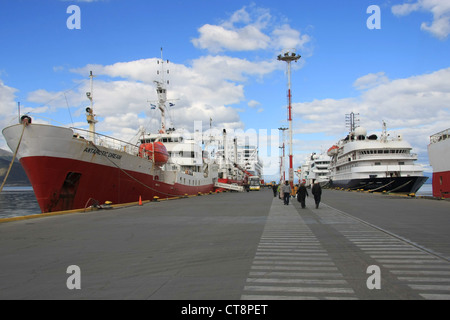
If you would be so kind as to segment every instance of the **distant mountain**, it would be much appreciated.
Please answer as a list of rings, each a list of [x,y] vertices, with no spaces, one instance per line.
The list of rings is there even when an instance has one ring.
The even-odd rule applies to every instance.
[[[5,185],[16,186],[27,186],[31,185],[27,176],[20,162],[16,158],[13,165]],[[13,153],[2,149],[0,149],[0,186],[7,172],[13,156]]]

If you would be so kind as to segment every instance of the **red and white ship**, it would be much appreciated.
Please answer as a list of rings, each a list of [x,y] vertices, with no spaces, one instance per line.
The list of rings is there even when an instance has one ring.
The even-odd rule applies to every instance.
[[[430,137],[430,143],[428,146],[428,150],[429,160],[433,170],[432,185],[434,197],[443,198],[450,198],[450,128],[435,134]]]
[[[91,102],[91,107],[86,109],[89,126],[87,130],[32,123],[28,116],[22,116],[22,123],[7,127],[2,131],[8,145],[13,152],[17,151],[17,157],[25,170],[31,183],[42,212],[51,212],[85,208],[93,204],[102,204],[109,201],[115,204],[135,202],[139,200],[152,200],[156,197],[166,198],[212,192],[218,177],[218,165],[213,161],[208,159],[208,155],[199,144],[173,129],[166,129],[164,116],[167,104],[165,83],[155,80],[158,97],[158,107],[161,112],[161,130],[155,134],[142,134],[139,144],[132,144],[100,134],[95,132],[95,116],[93,112],[92,80],[93,76],[91,71],[91,91],[87,95]]]

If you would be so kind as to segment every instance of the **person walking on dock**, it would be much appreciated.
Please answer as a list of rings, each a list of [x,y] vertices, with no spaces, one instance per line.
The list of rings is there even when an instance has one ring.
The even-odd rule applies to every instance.
[[[313,186],[311,191],[314,196],[316,207],[317,210],[319,208],[319,204],[321,200],[322,189],[321,188],[319,182],[316,181]]]
[[[287,182],[286,180],[285,185],[282,186],[282,190],[284,198],[284,205],[289,205],[289,199],[291,195],[292,189],[291,191],[291,187],[288,180]]]
[[[297,191],[297,198],[300,203],[301,203],[301,207],[304,208],[306,207],[305,201],[307,196],[309,197],[309,195],[305,186],[305,183],[301,183],[301,184]]]
[[[276,196],[278,192],[278,186],[275,182],[274,184],[273,182],[272,187],[274,197],[276,197]]]

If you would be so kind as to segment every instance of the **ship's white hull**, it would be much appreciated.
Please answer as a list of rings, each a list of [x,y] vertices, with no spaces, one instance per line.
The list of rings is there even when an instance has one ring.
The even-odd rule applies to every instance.
[[[442,134],[429,144],[428,149],[429,160],[431,165],[433,169],[433,178],[432,182],[433,186],[433,197],[439,197],[450,198],[450,137]]]

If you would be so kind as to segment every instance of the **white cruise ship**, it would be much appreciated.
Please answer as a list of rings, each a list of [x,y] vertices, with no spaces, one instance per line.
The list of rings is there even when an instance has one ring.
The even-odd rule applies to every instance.
[[[308,187],[315,183],[317,180],[322,187],[329,183],[330,172],[329,165],[330,167],[331,158],[326,154],[320,154],[312,153],[305,161],[299,169],[299,175],[298,175],[300,183],[304,182],[306,187]]]
[[[425,183],[428,178],[424,176],[422,167],[414,163],[418,155],[411,153],[412,148],[409,143],[403,140],[401,136],[394,138],[390,137],[386,131],[386,125],[383,121],[383,131],[379,138],[375,135],[368,136],[364,128],[355,126],[354,116],[353,112],[350,116],[350,131],[346,138],[341,140],[335,145],[328,150],[328,155],[332,157],[330,168],[331,172],[330,179],[330,187],[336,187],[348,189],[361,189],[376,192],[383,192],[414,193]]]

